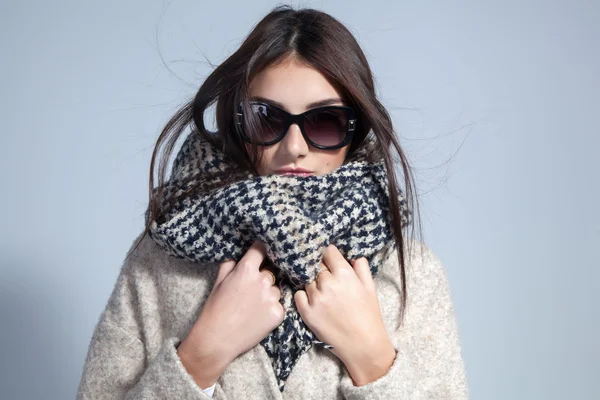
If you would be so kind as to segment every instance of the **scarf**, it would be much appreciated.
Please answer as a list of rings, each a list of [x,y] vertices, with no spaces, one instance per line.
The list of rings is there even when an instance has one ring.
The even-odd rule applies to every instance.
[[[372,275],[376,275],[389,250],[394,247],[395,241],[392,233],[387,191],[387,177],[383,162],[373,163],[357,157],[328,174],[319,176],[268,175],[260,176],[243,172],[214,144],[192,131],[185,140],[174,161],[170,176],[165,184],[160,202],[161,217],[151,223],[149,234],[153,241],[172,256],[198,263],[220,263],[228,259],[239,260],[254,241],[259,240],[265,244],[268,259],[274,267],[282,295],[280,301],[285,310],[284,321],[260,342],[271,360],[280,391],[284,391],[285,383],[298,359],[314,345],[329,349],[334,347],[319,340],[303,321],[293,300],[294,293],[314,280],[319,272],[324,248],[333,243],[347,260],[363,257],[367,257]],[[411,215],[401,191],[398,194],[403,227],[407,224]],[[232,184],[218,184],[233,174],[240,175],[240,179]],[[190,196],[185,196],[186,191],[200,186],[201,190]]]

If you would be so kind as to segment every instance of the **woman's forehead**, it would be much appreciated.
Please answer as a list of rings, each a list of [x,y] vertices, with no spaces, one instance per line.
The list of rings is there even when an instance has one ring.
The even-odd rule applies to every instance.
[[[251,98],[259,99],[282,108],[291,113],[300,113],[312,108],[325,105],[343,105],[340,94],[319,71],[310,67],[296,63],[289,63],[266,68],[254,77],[250,83],[249,92]]]

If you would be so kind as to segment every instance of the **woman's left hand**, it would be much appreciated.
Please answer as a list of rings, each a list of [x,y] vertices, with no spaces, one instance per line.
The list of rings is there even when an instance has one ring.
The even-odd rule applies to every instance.
[[[323,264],[327,268],[318,274],[318,278],[306,286],[304,290],[297,290],[294,296],[298,311],[307,325],[321,341],[334,346],[331,350],[345,365],[356,384],[365,384],[385,374],[393,362],[396,352],[385,329],[376,293],[375,284],[366,258],[362,257],[349,263],[334,245],[329,245],[324,251]]]

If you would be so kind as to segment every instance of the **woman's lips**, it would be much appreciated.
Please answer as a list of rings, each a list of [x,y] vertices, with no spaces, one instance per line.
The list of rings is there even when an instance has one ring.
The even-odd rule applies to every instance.
[[[287,175],[304,176],[309,176],[313,174],[309,172],[284,172],[279,174],[283,175]]]

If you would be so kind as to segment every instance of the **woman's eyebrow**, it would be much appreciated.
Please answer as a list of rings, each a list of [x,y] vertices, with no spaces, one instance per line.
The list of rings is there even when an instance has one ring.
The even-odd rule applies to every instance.
[[[326,106],[339,103],[344,103],[340,98],[330,98],[326,99],[307,104],[306,107],[307,111],[309,109]],[[274,105],[280,108],[285,109],[285,107],[280,103],[274,100],[258,96],[251,96],[251,100],[261,101],[270,104]]]

